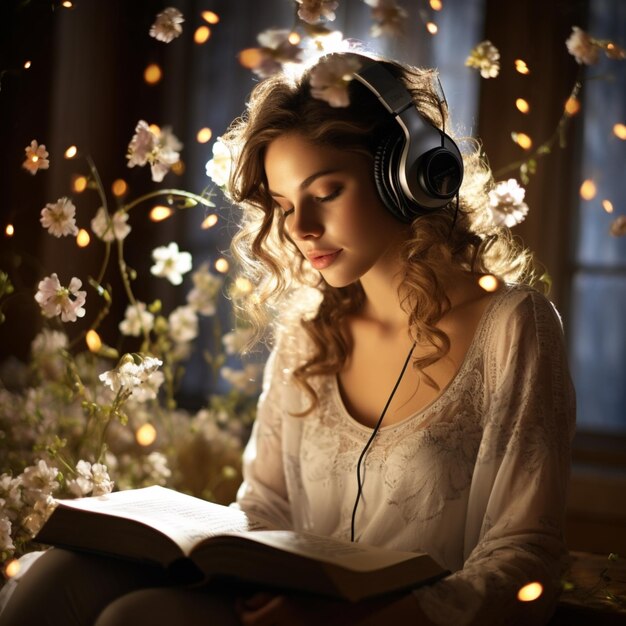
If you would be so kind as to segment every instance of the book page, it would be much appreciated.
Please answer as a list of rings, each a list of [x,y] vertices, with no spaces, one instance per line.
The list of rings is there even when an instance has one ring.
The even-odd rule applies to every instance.
[[[176,542],[186,556],[194,545],[205,538],[227,532],[238,532],[255,529],[259,526],[250,520],[242,511],[206,501],[158,486],[147,488],[116,492],[103,496],[59,501],[63,506],[76,509],[134,520],[155,528]]]

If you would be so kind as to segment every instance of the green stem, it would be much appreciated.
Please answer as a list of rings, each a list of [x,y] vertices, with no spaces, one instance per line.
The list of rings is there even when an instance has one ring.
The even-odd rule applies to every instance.
[[[108,205],[105,191],[99,173],[95,164],[91,156],[88,153],[85,157],[88,164],[92,175],[96,184],[97,190],[101,200],[103,207],[108,215]]]
[[[143,195],[131,202],[122,206],[120,210],[127,212],[139,204],[149,199],[163,195],[180,196],[188,198],[193,200],[208,207],[214,207],[215,204],[203,197],[187,191],[176,189],[162,189],[160,190],[156,190]]]

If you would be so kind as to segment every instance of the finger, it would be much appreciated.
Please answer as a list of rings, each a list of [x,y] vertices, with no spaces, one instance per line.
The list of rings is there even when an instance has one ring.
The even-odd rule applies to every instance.
[[[270,626],[280,624],[285,603],[285,598],[282,596],[273,596],[270,600],[260,607],[256,609],[247,608],[245,604],[237,608],[239,617],[244,626]]]

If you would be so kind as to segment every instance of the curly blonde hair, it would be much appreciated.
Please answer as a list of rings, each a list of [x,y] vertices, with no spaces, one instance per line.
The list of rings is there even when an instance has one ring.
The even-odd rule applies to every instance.
[[[349,85],[350,105],[336,109],[311,95],[310,69],[297,78],[278,73],[262,82],[252,91],[245,115],[234,121],[222,139],[235,157],[228,188],[229,198],[243,210],[239,229],[232,242],[232,249],[243,274],[255,285],[252,293],[241,301],[241,308],[256,330],[255,341],[261,338],[290,293],[304,286],[313,287],[322,297],[315,311],[299,319],[314,347],[308,359],[292,372],[296,381],[313,401],[306,414],[316,406],[318,399],[308,379],[314,376],[340,372],[351,352],[351,340],[346,328],[347,317],[359,311],[366,297],[359,282],[340,288],[329,286],[310,267],[282,227],[283,213],[269,193],[264,167],[264,158],[268,145],[281,135],[296,133],[313,143],[370,156],[374,173],[374,155],[380,142],[397,128],[397,124],[368,89],[353,79]],[[448,353],[450,344],[448,336],[436,326],[450,305],[438,276],[437,267],[444,260],[468,272],[494,275],[506,282],[531,282],[531,254],[513,240],[509,230],[494,226],[488,204],[488,192],[493,185],[492,175],[475,141],[467,140],[464,152],[464,179],[458,197],[442,209],[414,219],[410,226],[410,235],[401,247],[402,271],[399,299],[409,318],[409,332],[412,339],[432,347],[426,354],[413,359],[413,366],[422,372],[428,384],[437,385],[422,371]],[[421,115],[450,134],[446,108],[442,104],[435,87],[436,72],[380,60],[409,90]]]

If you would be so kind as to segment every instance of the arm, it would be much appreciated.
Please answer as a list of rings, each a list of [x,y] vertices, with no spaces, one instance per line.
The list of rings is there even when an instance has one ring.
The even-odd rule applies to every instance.
[[[564,353],[560,323],[549,302],[534,292],[527,292],[502,319],[487,348],[488,356],[485,369],[485,410],[484,431],[471,486],[465,530],[465,563],[463,569],[430,587],[416,590],[415,595],[424,613],[436,624],[500,624],[544,624],[550,617],[560,590],[560,579],[567,553],[562,534],[564,511],[569,471],[569,447],[574,425],[574,398]],[[523,585],[535,581],[542,583],[543,595],[533,602],[521,603],[516,593]]]

